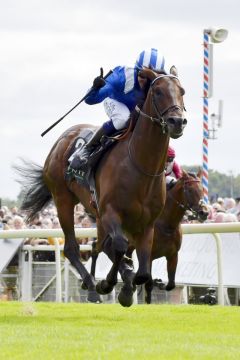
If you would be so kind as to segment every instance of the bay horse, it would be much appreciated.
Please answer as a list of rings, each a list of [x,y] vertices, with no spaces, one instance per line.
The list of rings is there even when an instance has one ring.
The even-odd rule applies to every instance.
[[[149,79],[150,85],[144,104],[140,110],[137,106],[138,118],[134,128],[123,141],[119,141],[115,146],[102,157],[98,164],[95,174],[96,189],[98,200],[97,212],[93,205],[90,190],[75,181],[65,181],[65,174],[68,167],[69,154],[74,142],[82,130],[92,127],[88,125],[80,125],[74,126],[64,132],[56,142],[48,155],[43,168],[39,167],[29,168],[21,171],[26,178],[25,189],[25,196],[21,208],[28,211],[28,220],[33,219],[37,212],[44,208],[52,198],[55,202],[61,226],[65,236],[64,253],[72,265],[76,268],[88,290],[88,302],[101,302],[100,294],[106,294],[112,291],[117,282],[117,272],[121,271],[122,277],[127,268],[123,259],[129,245],[133,245],[136,249],[139,263],[139,267],[133,279],[133,284],[142,284],[150,279],[150,258],[153,239],[154,222],[162,210],[165,202],[166,190],[164,171],[170,137],[177,139],[182,135],[187,121],[184,116],[183,89],[175,71],[175,67],[172,67],[169,74],[160,74],[148,69],[142,70],[142,75]],[[94,280],[80,260],[79,247],[76,241],[74,229],[74,206],[80,202],[84,205],[87,212],[96,216],[98,238],[103,245],[104,250],[113,263],[112,267],[106,279],[101,281],[95,288]],[[122,296],[121,306],[131,306],[131,298]]]
[[[183,171],[181,178],[174,184],[172,188],[168,190],[164,210],[155,222],[153,243],[150,260],[152,265],[153,260],[166,256],[167,264],[168,282],[166,286],[160,282],[159,284],[161,288],[169,291],[175,288],[175,277],[178,260],[178,253],[181,247],[182,237],[181,223],[186,212],[187,209],[192,213],[191,218],[201,222],[206,221],[208,214],[208,210],[203,201],[203,189],[201,179],[202,172],[198,171],[197,175]],[[145,284],[145,289],[146,293],[145,300],[147,304],[151,303],[151,295],[154,283],[151,277]],[[130,259],[134,248],[130,246],[126,254]]]

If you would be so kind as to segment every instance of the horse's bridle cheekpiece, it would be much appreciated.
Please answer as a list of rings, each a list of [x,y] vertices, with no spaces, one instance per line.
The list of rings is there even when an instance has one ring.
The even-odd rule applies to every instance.
[[[178,105],[172,105],[168,107],[168,108],[161,112],[158,109],[156,104],[154,100],[154,96],[152,96],[152,102],[155,110],[158,116],[157,118],[150,116],[142,111],[138,106],[139,105],[136,105],[135,110],[136,110],[138,114],[140,114],[145,117],[149,119],[153,122],[156,123],[162,127],[163,133],[164,135],[167,124],[164,118],[164,114],[165,116],[170,110],[178,108],[179,109],[182,111],[186,109],[185,108],[184,106],[182,107]],[[158,76],[151,82],[151,91],[152,93],[152,88],[156,81],[162,78],[166,77],[170,78],[174,78],[178,80],[179,81],[178,77],[174,75],[170,74],[162,74]]]

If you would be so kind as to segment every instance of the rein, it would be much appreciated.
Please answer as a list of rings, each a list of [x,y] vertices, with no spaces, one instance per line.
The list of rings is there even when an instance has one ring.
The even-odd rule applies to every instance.
[[[129,158],[132,163],[139,172],[147,176],[152,177],[159,177],[164,173],[164,169],[161,173],[157,174],[151,174],[147,172],[146,172],[139,167],[133,158],[130,150],[130,143],[131,137],[128,142],[128,152]]]
[[[165,116],[170,110],[178,108],[178,109],[183,110],[185,106],[181,107],[178,105],[170,105],[168,108],[161,112],[158,109],[155,102],[154,101],[154,95],[152,89],[152,87],[155,83],[158,80],[165,77],[174,78],[178,80],[179,82],[179,80],[176,76],[169,74],[162,74],[158,76],[151,82],[151,98],[152,104],[158,117],[153,117],[145,113],[140,109],[138,105],[135,106],[135,109],[138,114],[141,115],[146,118],[151,120],[154,123],[161,126],[163,134],[167,133],[166,132],[167,123],[164,118],[164,114]],[[142,169],[140,167],[135,161],[131,153],[130,146],[130,139],[128,142],[128,155],[130,160],[137,170],[141,173],[147,176],[152,177],[160,177],[164,172],[164,170],[160,173],[151,174],[151,173],[146,172]]]
[[[165,132],[165,128],[167,124],[163,117],[162,116],[158,118],[157,118],[150,116],[142,111],[138,106],[137,104],[135,108],[135,109],[138,114],[144,116],[144,117],[149,119],[154,123],[158,124],[158,125],[162,126],[163,132],[164,134]]]

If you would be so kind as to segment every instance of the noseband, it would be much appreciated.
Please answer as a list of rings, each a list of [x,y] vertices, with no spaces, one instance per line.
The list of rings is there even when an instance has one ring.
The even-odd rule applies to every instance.
[[[184,111],[185,109],[184,105],[183,107],[182,107],[178,105],[171,105],[166,109],[162,111],[160,111],[157,107],[152,89],[152,88],[156,81],[164,77],[173,78],[177,79],[179,81],[178,77],[175,76],[170,74],[162,74],[157,77],[152,81],[150,87],[151,85],[152,103],[155,111],[157,115],[157,118],[150,116],[142,111],[137,105],[136,105],[135,109],[138,113],[147,118],[151,120],[152,122],[157,124],[161,126],[164,134],[167,124],[167,123],[164,118],[169,111],[177,109]]]

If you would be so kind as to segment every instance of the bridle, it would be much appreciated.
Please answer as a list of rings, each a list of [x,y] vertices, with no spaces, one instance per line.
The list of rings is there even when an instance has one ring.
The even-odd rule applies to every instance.
[[[159,177],[163,175],[161,174],[163,174],[165,170],[161,171],[163,172],[152,174],[147,172],[140,168],[140,167],[133,158],[130,148],[130,143],[131,137],[128,142],[128,155],[131,162],[139,172],[147,176],[152,177]]]
[[[173,201],[185,212],[187,210],[191,211],[194,217],[197,218],[198,216],[198,211],[193,209],[193,208],[189,203],[187,196],[186,184],[194,182],[196,183],[200,183],[201,182],[200,179],[196,178],[192,179],[184,180],[183,184],[184,200],[185,203],[182,203],[175,199],[171,193],[171,192],[168,193],[168,197],[169,195]],[[199,204],[200,205],[204,202],[203,199],[200,199]]]
[[[157,115],[157,118],[151,116],[145,113],[136,105],[135,109],[138,114],[140,115],[140,114],[144,117],[151,120],[154,123],[161,126],[163,134],[165,134],[167,125],[167,123],[165,120],[165,115],[171,110],[176,108],[181,110],[181,111],[185,110],[185,108],[175,104],[171,105],[166,109],[164,111],[160,111],[157,107],[155,100],[154,94],[152,88],[156,81],[164,77],[173,78],[177,79],[179,81],[178,77],[175,76],[171,74],[162,74],[158,76],[151,82],[150,87],[151,94],[152,104]],[[128,155],[130,160],[137,170],[141,173],[147,176],[152,177],[160,177],[164,173],[164,169],[161,173],[151,174],[142,170],[134,160],[130,149],[130,143],[131,137],[128,143]]]
[[[151,82],[150,87],[151,94],[152,104],[157,115],[157,117],[153,117],[145,113],[140,109],[138,105],[136,105],[135,109],[138,114],[140,115],[140,114],[144,117],[149,119],[154,123],[161,126],[162,128],[163,133],[164,135],[167,125],[167,123],[165,119],[167,113],[172,110],[178,109],[182,111],[186,111],[185,106],[180,106],[176,104],[171,105],[162,111],[159,110],[157,106],[152,88],[156,81],[164,77],[173,78],[177,79],[179,81],[178,77],[174,75],[170,74],[162,74],[158,76]]]

